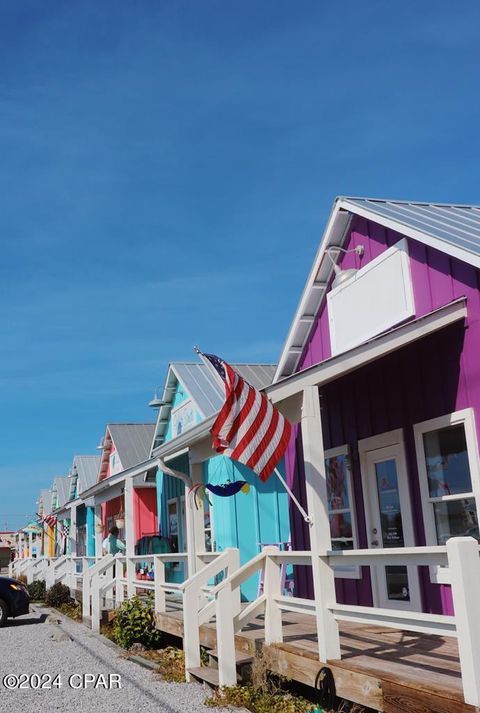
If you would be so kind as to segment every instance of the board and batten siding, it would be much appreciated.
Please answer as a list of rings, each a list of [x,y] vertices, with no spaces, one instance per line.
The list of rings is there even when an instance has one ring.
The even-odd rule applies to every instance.
[[[352,450],[352,470],[360,547],[367,547],[367,541],[358,452],[358,440],[399,428],[403,429],[405,443],[416,545],[426,544],[413,433],[413,424],[469,407],[474,408],[478,441],[480,439],[480,283],[478,271],[472,266],[408,238],[409,255],[417,318],[460,297],[467,297],[467,329],[462,325],[454,325],[338,380],[321,389],[320,395],[323,421],[324,445],[326,449],[348,444]],[[347,248],[363,245],[366,252],[361,260],[357,255],[345,255],[341,264],[343,268],[362,267],[405,236],[356,216],[352,222]],[[318,363],[331,356],[326,299],[320,309],[297,371]],[[451,614],[453,610],[449,586],[430,583],[428,571],[423,568],[421,575],[424,611]],[[306,503],[301,438],[297,429],[286,455],[287,473],[296,493]],[[337,594],[339,602],[372,604],[368,570],[364,569],[362,579],[337,580]],[[297,511],[290,508],[294,549],[309,549],[309,532]],[[298,596],[312,596],[313,592],[308,570],[299,568],[295,575]]]
[[[241,565],[245,563],[258,554],[262,545],[288,542],[290,538],[290,526],[288,512],[288,496],[277,477],[273,474],[264,484],[248,467],[223,456],[216,456],[203,463],[203,482],[215,485],[220,485],[229,482],[244,480],[251,486],[248,493],[241,492],[231,497],[222,497],[207,493],[212,505],[213,536],[217,551],[222,551],[229,547],[239,548]],[[242,585],[242,597],[247,600],[252,600],[257,596],[258,586],[258,576],[253,576]],[[283,463],[279,467],[283,472]]]

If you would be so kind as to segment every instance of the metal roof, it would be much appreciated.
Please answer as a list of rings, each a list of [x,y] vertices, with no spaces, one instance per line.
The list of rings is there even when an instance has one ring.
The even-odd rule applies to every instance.
[[[324,258],[326,250],[331,247],[342,247],[348,239],[350,222],[354,215],[358,215],[439,250],[451,256],[480,268],[480,206],[470,205],[430,203],[340,196],[336,198],[292,323],[279,361],[274,381],[285,378],[295,372],[315,322],[315,318],[329,288],[334,270],[332,261]],[[340,255],[332,256],[335,261],[341,259]]]
[[[169,367],[162,397],[166,404],[160,408],[157,421],[157,427],[154,447],[158,447],[162,441],[166,432],[178,380],[190,395],[203,419],[208,418],[219,411],[224,401],[224,393],[222,385],[211,370],[204,364],[200,362],[172,362]],[[232,364],[242,377],[258,390],[272,383],[275,372],[276,365],[270,364]]]
[[[96,483],[97,479],[100,462],[100,456],[94,455],[79,455],[74,457],[72,472],[72,476],[77,479],[77,493],[79,494]],[[71,490],[70,494],[70,498],[73,498],[73,493]]]
[[[125,470],[148,459],[151,449],[155,428],[155,423],[150,423],[146,424],[109,424],[107,428],[115,445],[123,470]]]
[[[66,477],[56,477],[54,480],[54,484],[56,489],[57,495],[57,500],[56,507],[58,508],[63,506],[69,499],[70,479]]]
[[[40,492],[40,497],[42,508],[41,514],[46,515],[50,514],[52,509],[52,492],[48,489],[42,489]]]
[[[403,227],[411,228],[444,243],[444,249],[448,246],[460,249],[473,256],[480,256],[480,206],[413,202],[378,199],[344,197],[343,202],[359,209],[363,209],[380,218],[400,223]]]

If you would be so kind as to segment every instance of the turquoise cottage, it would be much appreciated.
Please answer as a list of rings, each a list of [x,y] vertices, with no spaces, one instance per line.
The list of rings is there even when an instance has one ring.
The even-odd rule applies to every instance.
[[[258,553],[263,544],[288,543],[290,535],[288,497],[279,480],[273,474],[265,484],[248,468],[225,457],[213,455],[202,463],[202,478],[204,484],[218,485],[241,480],[251,485],[248,493],[242,492],[230,497],[222,497],[208,493],[211,506],[203,500],[205,551],[221,551],[229,547],[239,547],[242,564]],[[150,404],[159,408],[151,456],[161,455],[163,445],[177,438],[183,447],[174,458],[168,460],[168,467],[189,475],[189,454],[184,445],[188,438],[188,431],[213,418],[222,406],[224,395],[221,386],[204,363],[188,362],[173,362],[169,366],[161,399],[154,399]],[[156,475],[160,534],[168,538],[172,551],[187,552],[186,523],[187,508],[195,507],[195,503],[180,479],[158,471]],[[242,376],[257,388],[263,388],[272,382],[276,366],[269,364],[233,365]],[[243,587],[242,594],[247,601],[257,596],[258,582],[253,578]],[[169,579],[176,582],[184,580],[183,565],[176,565],[169,573]]]

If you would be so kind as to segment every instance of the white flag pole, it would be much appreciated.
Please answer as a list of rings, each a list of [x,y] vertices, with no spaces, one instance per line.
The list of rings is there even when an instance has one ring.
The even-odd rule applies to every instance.
[[[280,481],[284,487],[287,493],[291,499],[294,503],[301,514],[305,522],[312,526],[313,520],[304,509],[288,485],[278,469],[279,468],[275,468],[274,471],[275,474]]]

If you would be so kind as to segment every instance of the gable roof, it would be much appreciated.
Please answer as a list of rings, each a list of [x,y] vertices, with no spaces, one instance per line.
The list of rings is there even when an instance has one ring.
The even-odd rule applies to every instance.
[[[69,493],[70,479],[66,477],[57,477],[53,480],[55,485],[57,494],[57,502],[56,507],[58,508],[63,506],[69,499]]]
[[[328,289],[334,271],[332,260],[323,258],[328,247],[343,247],[349,236],[349,226],[354,215],[361,216],[439,250],[451,256],[480,268],[480,206],[431,203],[339,196],[335,200],[321,241],[281,354],[274,381],[288,376],[295,371],[314,324],[316,315]],[[341,255],[331,255],[335,262]]]
[[[42,489],[40,492],[40,497],[42,508],[41,514],[46,515],[50,514],[52,509],[52,494],[50,490],[46,489]]]
[[[155,427],[155,423],[131,424],[125,424],[109,424],[107,428],[115,445],[119,457],[124,471],[125,470],[148,459],[154,434]]]
[[[211,370],[204,364],[200,362],[172,362],[169,366],[161,400],[167,402],[159,410],[155,442],[153,447],[157,447],[163,440],[167,429],[175,393],[178,381],[182,384],[194,402],[203,420],[218,412],[222,407],[224,400],[224,394],[222,386]],[[231,364],[254,388],[260,389],[272,383],[276,368],[275,364]]]
[[[73,479],[76,479],[76,486],[77,494],[81,493],[96,483],[100,462],[100,456],[94,455],[79,455],[74,457],[72,472]],[[74,480],[70,494],[70,498],[73,498],[74,493],[73,491],[75,484],[75,480]]]

